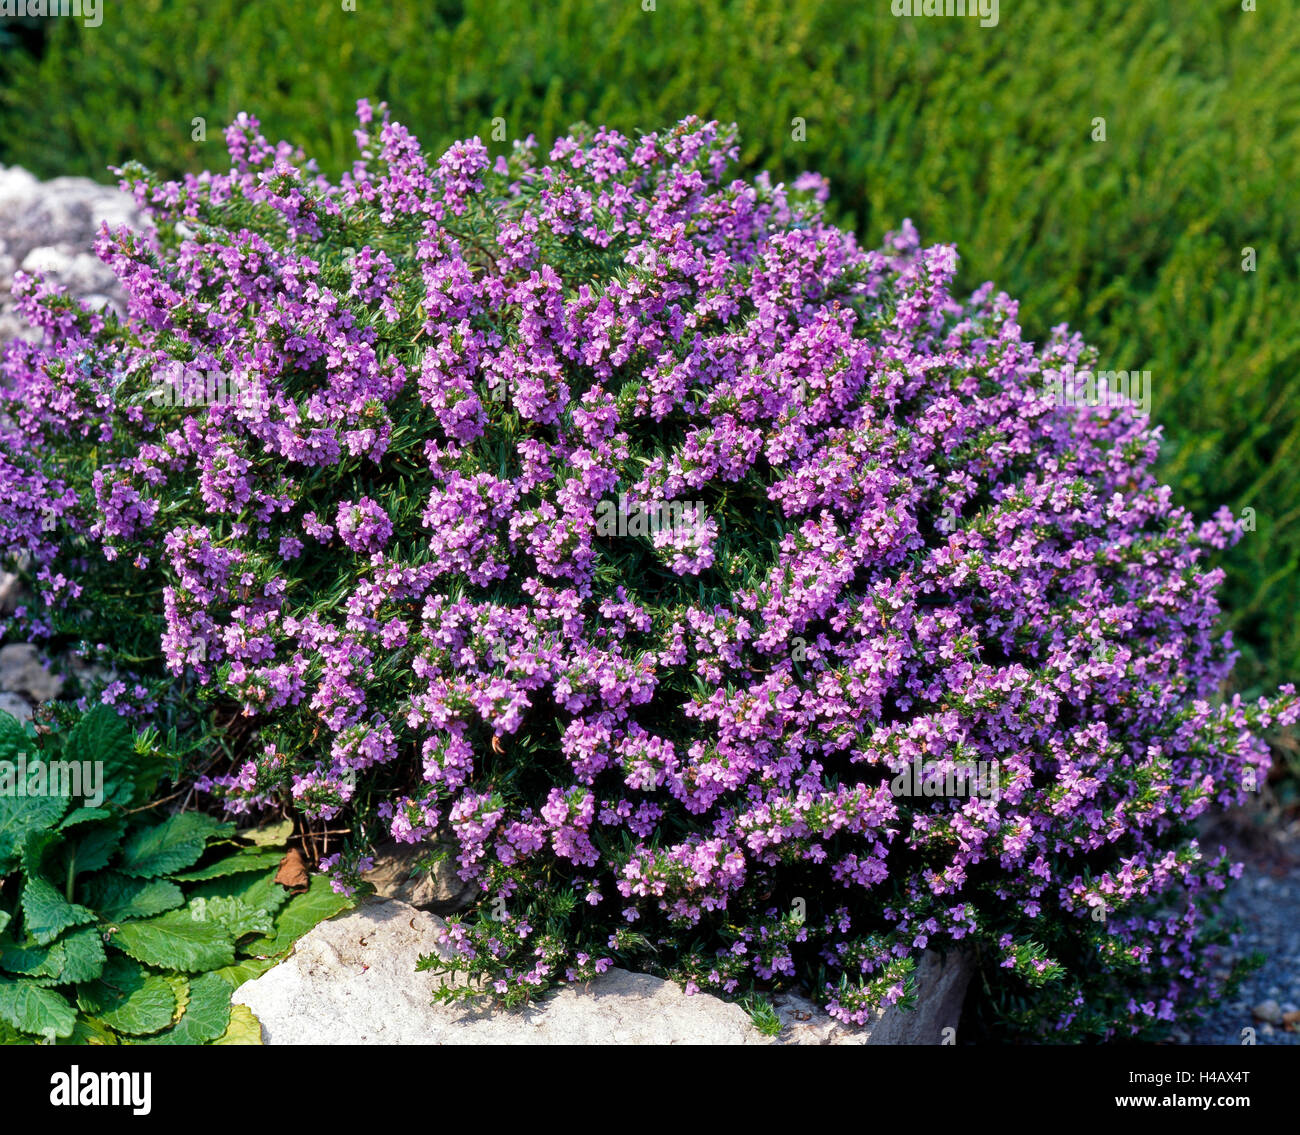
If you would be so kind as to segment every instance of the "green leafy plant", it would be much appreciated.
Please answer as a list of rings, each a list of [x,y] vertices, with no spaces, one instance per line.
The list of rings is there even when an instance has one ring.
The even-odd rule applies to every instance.
[[[779,1036],[782,1027],[779,1015],[770,999],[760,994],[753,994],[741,1002],[754,1025],[762,1035],[772,1037]]]
[[[10,715],[0,713],[0,1043],[147,1044],[260,1043],[260,1027],[245,1006],[230,1006],[233,989],[268,969],[306,930],[350,904],[319,875],[296,897],[274,881],[289,829],[237,836],[234,824],[180,810],[161,820],[148,802],[173,770],[152,729],[137,735],[113,709],[101,705],[82,715],[56,706],[53,728],[25,727]]]

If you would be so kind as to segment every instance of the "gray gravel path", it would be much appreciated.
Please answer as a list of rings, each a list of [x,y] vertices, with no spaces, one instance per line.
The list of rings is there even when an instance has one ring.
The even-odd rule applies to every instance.
[[[1240,839],[1204,839],[1202,846],[1216,849],[1221,841],[1245,865],[1242,877],[1231,884],[1224,901],[1225,912],[1240,919],[1244,929],[1235,953],[1243,957],[1258,949],[1266,955],[1264,966],[1246,979],[1236,996],[1219,1004],[1201,1024],[1175,1034],[1176,1043],[1203,1045],[1242,1044],[1244,1028],[1255,1028],[1255,1043],[1300,1045],[1300,1022],[1293,1022],[1291,1032],[1282,1024],[1282,1014],[1300,1010],[1300,830],[1300,821],[1284,826],[1274,816],[1268,837],[1256,836],[1243,843]]]

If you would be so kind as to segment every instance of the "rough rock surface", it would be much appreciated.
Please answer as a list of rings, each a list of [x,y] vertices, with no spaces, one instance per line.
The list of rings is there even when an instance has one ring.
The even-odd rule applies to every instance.
[[[13,643],[0,648],[0,690],[24,695],[38,703],[57,698],[61,691],[64,680],[49,670],[36,646],[24,643]]]
[[[267,1044],[743,1044],[910,1043],[940,1043],[940,1031],[922,984],[922,1009],[910,1014],[886,1013],[882,1021],[861,1030],[839,1025],[802,998],[786,994],[775,1003],[784,1028],[777,1038],[762,1035],[741,1007],[704,994],[687,996],[676,984],[648,975],[613,969],[584,988],[566,987],[534,1008],[511,1012],[458,1005],[431,1005],[432,995],[442,977],[414,971],[419,955],[439,952],[436,935],[442,923],[434,916],[394,900],[376,899],[320,925],[303,937],[287,960],[235,991],[234,1002],[247,1005],[261,1022]],[[912,1017],[919,1029],[891,1022],[891,1015]],[[950,994],[959,981],[950,979],[941,984]]]
[[[431,844],[406,844],[389,841],[375,850],[373,869],[363,877],[374,886],[379,897],[395,899],[420,909],[430,909],[442,914],[453,913],[468,907],[477,889],[458,877],[453,859],[445,858],[436,864],[432,871],[419,870],[419,861],[435,849]]]
[[[1241,1045],[1248,1037],[1256,1044],[1300,1046],[1300,819],[1255,812],[1237,818],[1240,828],[1235,834],[1225,825],[1209,833],[1202,846],[1217,847],[1225,841],[1233,859],[1244,862],[1244,873],[1226,892],[1223,912],[1229,920],[1241,919],[1242,940],[1229,948],[1225,962],[1260,952],[1267,958],[1260,969],[1246,977],[1236,995],[1219,1000],[1203,1021],[1174,1030],[1174,1043],[1198,1045]]]
[[[34,716],[31,704],[24,698],[17,694],[6,691],[0,691],[0,711],[7,712],[21,722],[33,720]]]
[[[14,273],[19,269],[31,273],[40,272],[93,305],[109,305],[122,312],[125,302],[111,270],[93,254],[93,241],[103,221],[114,227],[124,224],[142,228],[144,222],[132,199],[118,190],[84,178],[62,177],[42,182],[22,168],[0,166],[0,341],[29,334],[13,311],[10,287]]]

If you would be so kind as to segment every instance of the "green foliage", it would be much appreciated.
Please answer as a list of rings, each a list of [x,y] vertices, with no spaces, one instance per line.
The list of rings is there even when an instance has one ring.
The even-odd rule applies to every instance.
[[[1222,505],[1256,509],[1257,529],[1226,555],[1228,609],[1246,660],[1240,673],[1251,692],[1294,676],[1300,659],[1300,483],[1290,469],[1300,449],[1300,271],[1295,211],[1281,207],[1300,178],[1300,120],[1286,110],[1300,98],[1300,26],[1282,3],[1243,13],[1239,1],[1096,0],[1085,13],[1068,0],[1023,0],[991,30],[970,19],[894,19],[887,4],[837,0],[662,0],[648,13],[634,0],[489,0],[382,6],[350,14],[335,0],[285,6],[214,0],[200,10],[174,0],[131,0],[91,30],[75,20],[47,21],[43,55],[9,51],[0,58],[0,161],[23,164],[46,176],[79,172],[106,180],[106,167],[135,158],[167,175],[223,165],[222,128],[241,110],[258,115],[269,138],[291,138],[334,174],[351,163],[350,122],[356,98],[384,99],[432,150],[476,133],[496,152],[531,131],[545,148],[575,120],[646,130],[694,113],[740,124],[743,165],[789,179],[810,168],[831,177],[836,206],[872,242],[910,215],[926,242],[955,242],[963,257],[962,288],[990,279],[1021,301],[1021,321],[1035,340],[1065,320],[1099,348],[1103,368],[1152,371],[1154,417],[1167,428],[1162,477],[1201,516]],[[1258,271],[1241,270],[1245,247],[1256,249]],[[1093,142],[1094,118],[1106,118],[1106,142]],[[205,119],[205,140],[195,140],[195,117]]]
[[[744,1000],[742,1004],[754,1025],[762,1035],[772,1037],[779,1035],[782,1027],[780,1019],[774,1006],[768,998],[759,994],[754,994]]]
[[[133,801],[153,790],[164,762],[147,733],[137,738],[112,708],[100,705],[61,730],[29,733],[7,713],[0,717],[0,1043],[153,1044],[259,1043],[260,1032],[249,1013],[232,1015],[230,996],[240,983],[265,971],[302,934],[349,903],[317,875],[308,890],[293,898],[274,879],[287,831],[237,838],[233,826],[199,813],[180,812],[160,821]],[[82,778],[83,796],[93,787],[108,805],[72,808],[72,796],[52,794],[59,762],[94,761],[104,776]]]

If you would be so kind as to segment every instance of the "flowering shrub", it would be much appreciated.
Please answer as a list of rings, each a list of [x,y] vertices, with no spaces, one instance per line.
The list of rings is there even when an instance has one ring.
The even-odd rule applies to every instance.
[[[130,166],[124,181],[157,218],[157,236],[105,232],[98,247],[130,297],[125,325],[22,281],[22,303],[45,340],[6,353],[3,535],[39,590],[40,607],[22,612],[29,635],[65,634],[93,619],[79,596],[130,584],[136,627],[152,628],[167,670],[240,707],[258,728],[232,769],[198,782],[237,812],[290,798],[319,821],[348,810],[362,839],[330,863],[338,888],[353,889],[377,817],[399,841],[452,833],[462,877],[482,887],[476,916],[449,923],[457,967],[485,977],[508,1004],[621,962],[725,993],[800,978],[847,1022],[909,997],[909,975],[924,948],[969,945],[1003,991],[1001,1018],[1025,1032],[1141,1034],[1214,996],[1212,898],[1233,868],[1193,839],[1195,817],[1248,792],[1269,762],[1256,731],[1300,713],[1293,689],[1253,705],[1216,697],[1233,663],[1204,553],[1236,538],[1228,512],[1197,526],[1150,474],[1159,435],[1130,404],[1082,405],[1059,392],[1096,359],[1062,327],[1041,347],[1022,341],[1014,302],[985,285],[963,304],[951,297],[955,249],[921,248],[910,224],[873,252],[822,219],[823,179],[728,181],[733,134],[695,119],[635,140],[602,129],[561,139],[542,165],[527,142],[494,163],[476,138],[428,162],[409,132],[360,103],[359,163],[335,186],[243,117],[227,131],[232,170],[168,183]],[[177,364],[226,375],[245,398],[162,406],[147,396],[159,369]],[[942,795],[935,780],[979,764],[997,791]]]

